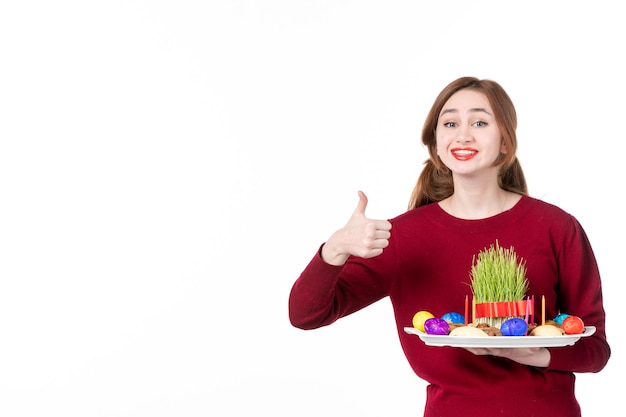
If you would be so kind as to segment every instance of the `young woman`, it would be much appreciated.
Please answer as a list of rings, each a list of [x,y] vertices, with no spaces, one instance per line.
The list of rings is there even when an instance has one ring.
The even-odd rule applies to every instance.
[[[573,216],[555,206],[529,196],[523,172],[516,155],[516,111],[507,93],[494,81],[463,76],[446,86],[436,99],[425,121],[421,137],[430,154],[411,197],[408,211],[390,220],[375,220],[366,217],[367,196],[359,191],[359,203],[346,225],[331,236],[320,248],[294,284],[289,299],[290,322],[298,328],[313,329],[328,325],[385,297],[389,297],[393,306],[399,339],[409,363],[417,376],[429,382],[424,417],[494,416],[530,416],[573,417],[582,415],[575,394],[575,373],[598,372],[604,368],[611,354],[606,338],[600,275],[592,249],[583,228]],[[417,310],[428,310],[436,316],[461,309],[469,290],[469,274],[475,255],[497,242],[504,248],[513,247],[518,257],[525,260],[530,295],[545,296],[545,316],[550,319],[561,313],[575,315],[597,330],[592,336],[582,338],[572,346],[548,348],[477,349],[427,346],[416,336],[405,332]]]

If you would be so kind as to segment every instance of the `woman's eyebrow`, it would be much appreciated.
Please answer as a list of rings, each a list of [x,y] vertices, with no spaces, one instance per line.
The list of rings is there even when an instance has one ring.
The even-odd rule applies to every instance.
[[[470,113],[475,112],[482,112],[488,114],[486,115],[492,116],[492,114],[484,108],[472,108],[468,110]],[[441,114],[442,115],[449,113],[458,113],[458,110],[456,109],[446,109],[442,111]]]

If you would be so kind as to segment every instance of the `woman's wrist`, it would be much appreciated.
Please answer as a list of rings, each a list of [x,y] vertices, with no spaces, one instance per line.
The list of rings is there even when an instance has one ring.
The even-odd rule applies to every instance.
[[[327,263],[334,266],[340,266],[345,264],[349,256],[349,255],[338,250],[335,247],[331,241],[332,237],[322,247],[320,254],[323,260]]]

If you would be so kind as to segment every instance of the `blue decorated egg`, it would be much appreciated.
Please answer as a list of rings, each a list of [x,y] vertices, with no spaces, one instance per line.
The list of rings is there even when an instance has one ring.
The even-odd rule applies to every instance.
[[[503,336],[525,336],[528,330],[528,325],[524,319],[519,318],[515,317],[516,318],[511,318],[502,323],[500,330]]]
[[[562,325],[563,321],[568,317],[571,315],[564,313],[563,313],[558,315],[552,320],[555,322],[560,325]]]
[[[465,324],[465,319],[463,315],[459,313],[455,312],[450,312],[445,314],[440,318],[451,324]]]

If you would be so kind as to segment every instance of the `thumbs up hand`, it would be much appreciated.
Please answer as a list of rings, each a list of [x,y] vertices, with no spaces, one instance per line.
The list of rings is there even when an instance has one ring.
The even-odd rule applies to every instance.
[[[365,258],[370,258],[380,255],[389,243],[391,224],[388,220],[376,220],[367,218],[365,212],[368,202],[367,196],[361,191],[358,191],[359,202],[351,217],[345,226],[334,233],[324,245],[321,254],[323,259],[328,263],[334,265],[343,265],[347,260],[350,255]]]

